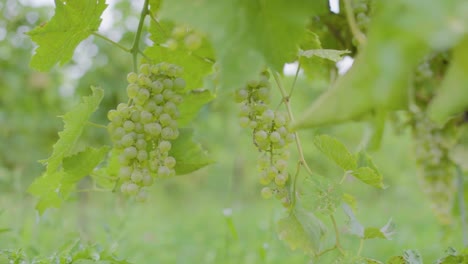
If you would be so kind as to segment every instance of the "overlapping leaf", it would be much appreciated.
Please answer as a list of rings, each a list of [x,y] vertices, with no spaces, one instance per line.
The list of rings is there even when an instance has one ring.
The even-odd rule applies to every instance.
[[[49,70],[57,63],[64,64],[70,60],[77,45],[86,38],[93,32],[97,31],[101,22],[101,16],[107,5],[104,0],[85,0],[75,1],[55,0],[56,7],[55,14],[47,24],[36,27],[28,33],[31,37],[33,41],[37,43],[39,47],[36,50],[30,65],[34,68],[43,71]]]
[[[187,93],[184,97],[184,101],[179,107],[180,114],[180,118],[178,119],[178,123],[180,127],[184,127],[188,125],[197,115],[200,109],[206,104],[214,99],[215,95],[208,90],[194,90]]]
[[[307,19],[313,14],[327,11],[327,1],[311,1],[301,0],[285,2],[281,0],[260,1],[228,1],[206,0],[196,1],[183,0],[179,1],[164,1],[161,10],[161,17],[187,23],[194,26],[208,35],[213,44],[221,69],[221,86],[232,88],[238,87],[250,80],[255,78],[265,64],[276,70],[281,71],[284,63],[294,59],[297,51],[297,44],[304,32]]]
[[[327,135],[322,135],[314,137],[314,143],[317,148],[326,156],[344,170],[352,170],[356,169],[357,165],[356,158],[343,144],[334,138]]]

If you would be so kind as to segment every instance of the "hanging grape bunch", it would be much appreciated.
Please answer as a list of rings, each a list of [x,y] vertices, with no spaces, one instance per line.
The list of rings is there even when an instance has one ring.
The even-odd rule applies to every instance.
[[[171,148],[171,141],[175,140],[179,135],[177,120],[179,116],[178,106],[182,101],[185,88],[185,81],[181,78],[182,68],[168,63],[161,63],[156,65],[142,64],[140,68],[140,74],[132,72],[128,74],[127,94],[129,98],[129,103],[120,103],[116,109],[108,111],[109,124],[108,129],[115,148],[119,154],[120,167],[119,178],[122,184],[121,188],[122,194],[135,195],[137,200],[144,201],[146,197],[145,187],[152,185],[154,177],[162,178],[171,176],[175,174],[176,159],[168,154]]]
[[[253,141],[255,145],[261,153],[258,162],[258,166],[260,173],[260,183],[265,186],[261,191],[263,198],[269,198],[275,195],[283,204],[286,208],[290,206],[290,199],[287,187],[289,180],[289,176],[287,170],[289,156],[288,145],[294,140],[295,136],[288,128],[289,120],[286,114],[282,112],[272,110],[269,107],[271,85],[270,85],[268,73],[263,72],[260,81],[251,81],[244,87],[236,92],[236,101],[241,104],[240,117],[240,123],[242,127],[250,127],[253,131]]]
[[[180,47],[184,47],[190,51],[194,51],[200,48],[202,44],[203,40],[203,35],[199,32],[191,28],[187,25],[177,25],[172,31],[170,37],[165,44],[169,49],[174,50]]]
[[[452,220],[452,215],[451,211],[453,206],[456,190],[454,169],[448,155],[449,147],[444,139],[443,131],[439,128],[422,112],[419,111],[414,113],[414,117],[413,133],[415,148],[415,153],[420,177],[420,181],[423,189],[430,199],[432,209],[439,221],[443,224],[450,224]]]

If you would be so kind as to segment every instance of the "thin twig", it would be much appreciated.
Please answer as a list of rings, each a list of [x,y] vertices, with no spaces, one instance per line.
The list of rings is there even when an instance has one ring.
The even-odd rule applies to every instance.
[[[131,52],[133,57],[133,62],[134,70],[136,73],[138,68],[137,65],[137,56],[139,53],[139,45],[144,22],[146,16],[150,13],[148,8],[149,4],[149,0],[145,0],[140,16],[140,18],[137,31],[135,37],[132,47],[129,52]]]
[[[291,87],[291,89],[288,96],[290,98],[292,95],[296,84],[296,80],[297,81],[301,66],[301,62],[299,61],[298,60],[298,65],[295,75],[295,79],[294,77],[293,83]]]
[[[333,224],[334,230],[335,230],[336,242],[335,240],[336,247],[340,252],[343,256],[345,253],[341,246],[340,241],[339,231],[337,226],[336,221],[333,215],[330,215],[330,218]]]
[[[129,49],[118,43],[100,34],[96,32],[91,33],[95,36],[100,38],[121,49],[126,52],[130,52],[130,49]]]
[[[353,35],[356,39],[358,41],[359,45],[365,45],[367,41],[366,36],[362,33],[357,25],[354,15],[353,9],[351,4],[351,0],[344,0],[345,9],[346,17],[348,23],[350,27],[351,31]]]

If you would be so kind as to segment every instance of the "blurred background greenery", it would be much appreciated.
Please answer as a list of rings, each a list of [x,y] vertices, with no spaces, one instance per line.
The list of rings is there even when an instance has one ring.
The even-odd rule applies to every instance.
[[[49,6],[32,6],[33,1],[0,0],[0,19],[0,249],[20,249],[32,256],[53,254],[64,244],[77,238],[115,250],[116,254],[135,263],[307,263],[308,257],[299,252],[290,251],[277,237],[274,224],[283,212],[278,202],[271,200],[265,201],[260,198],[255,159],[258,154],[247,131],[238,126],[236,104],[230,103],[230,94],[220,93],[215,101],[202,110],[194,124],[197,138],[218,162],[192,174],[158,182],[150,191],[150,200],[143,204],[134,203],[115,193],[103,192],[79,192],[61,208],[48,211],[40,218],[34,210],[34,199],[26,193],[27,187],[43,168],[37,161],[47,157],[62,125],[58,116],[64,114],[83,94],[88,94],[90,85],[101,86],[105,91],[105,97],[98,113],[94,117],[97,123],[106,124],[105,113],[125,97],[125,74],[131,70],[131,57],[99,39],[90,38],[79,46],[71,63],[47,73],[36,72],[27,67],[34,46],[24,33],[51,17],[53,9]],[[364,225],[383,226],[391,217],[398,227],[392,241],[374,240],[365,242],[362,255],[385,260],[408,249],[418,249],[427,261],[434,261],[448,246],[461,247],[461,238],[456,225],[452,229],[439,227],[430,210],[429,204],[418,185],[412,151],[409,131],[399,131],[387,125],[382,146],[373,156],[389,187],[383,192],[350,180],[346,185],[358,199],[358,217]],[[308,130],[301,132],[306,157],[315,173],[340,178],[342,173],[321,155],[312,144],[312,135],[328,132],[343,141],[352,151],[358,147],[367,128],[364,123],[349,123],[316,131]],[[105,32],[124,45],[130,46],[139,6],[137,2],[113,1],[110,5],[121,11],[114,13],[113,23]],[[294,113],[299,113],[326,87],[321,80],[307,81],[300,75],[292,101]],[[359,241],[346,233],[346,216],[339,212],[339,229],[344,231],[343,243],[347,248],[357,250]],[[88,129],[83,140],[90,142],[108,142],[105,130]],[[288,88],[292,82],[292,77],[284,77]],[[85,181],[81,184],[84,190],[91,182]]]

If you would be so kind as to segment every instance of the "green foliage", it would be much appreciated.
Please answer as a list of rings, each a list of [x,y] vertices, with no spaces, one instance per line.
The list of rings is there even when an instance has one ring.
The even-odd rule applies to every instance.
[[[314,56],[320,57],[321,58],[330,60],[334,62],[337,62],[341,60],[345,54],[349,54],[350,52],[346,50],[342,51],[341,50],[321,49],[313,49],[309,50],[300,51],[298,56],[303,57],[310,58]]]
[[[296,54],[296,44],[304,33],[307,19],[311,13],[318,14],[326,11],[327,6],[325,1],[314,2],[301,0],[287,3],[279,0],[260,2],[247,1],[243,2],[205,0],[198,2],[185,0],[181,1],[164,1],[161,10],[162,17],[190,24],[206,33],[212,42],[221,69],[220,80],[222,88],[233,88],[238,87],[255,78],[257,74],[261,71],[265,64],[277,71],[281,70],[284,63],[293,60]]]
[[[195,118],[202,107],[208,103],[215,99],[216,96],[211,92],[207,90],[192,90],[184,96],[184,103],[179,108],[181,118],[178,121],[180,127],[185,127],[189,125],[191,121]]]
[[[45,25],[40,25],[28,33],[31,37],[33,41],[39,45],[31,61],[31,67],[35,68],[42,71],[50,70],[56,63],[65,64],[72,58],[74,51],[78,44],[98,29],[101,22],[101,16],[107,5],[104,0],[92,1],[94,0],[73,1],[55,0],[56,7],[55,14]]]
[[[311,255],[320,252],[324,236],[326,233],[326,229],[323,223],[312,213],[301,210],[296,210],[289,215],[279,220],[277,227],[277,231],[280,239],[286,242],[292,250],[299,249]]]
[[[215,161],[210,158],[208,154],[202,148],[200,144],[195,143],[192,139],[193,131],[190,129],[181,129],[180,135],[178,139],[174,141],[170,154],[171,156],[175,157],[178,162],[175,167],[176,174],[179,175],[187,174],[194,171],[213,163]]]
[[[355,170],[357,167],[356,157],[348,151],[348,149],[342,143],[335,139],[327,135],[323,135],[314,137],[314,143],[317,148],[326,156],[337,164],[341,168],[345,171],[351,170]]]

